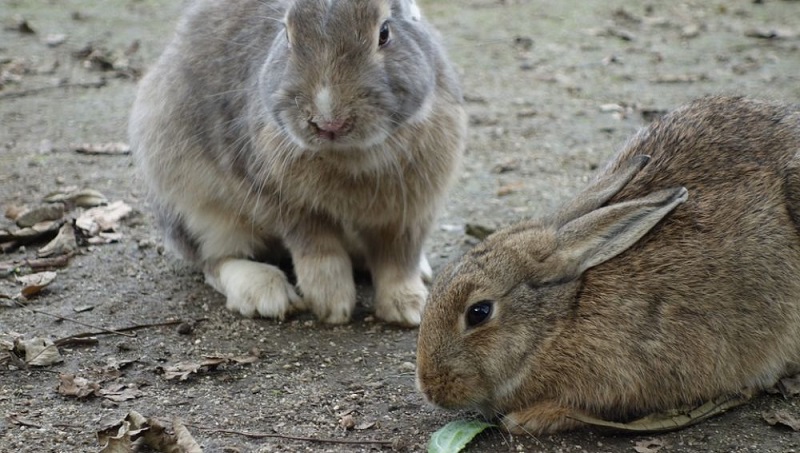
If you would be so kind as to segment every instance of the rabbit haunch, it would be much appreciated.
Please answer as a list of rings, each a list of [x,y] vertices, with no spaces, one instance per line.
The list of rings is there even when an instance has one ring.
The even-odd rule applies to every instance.
[[[417,325],[428,292],[421,278],[431,272],[421,248],[456,170],[463,150],[465,120],[459,84],[435,31],[423,18],[413,0],[244,0],[229,2],[198,0],[190,3],[170,44],[142,81],[131,117],[130,134],[135,156],[170,247],[203,267],[208,282],[227,297],[227,307],[248,316],[258,315],[281,318],[295,311],[309,309],[327,323],[347,322],[355,304],[352,263],[362,263],[373,276],[376,315],[389,322]],[[273,263],[288,252],[297,278],[297,289]]]
[[[686,104],[636,134],[592,183],[552,216],[522,222],[497,232],[443,270],[433,285],[420,330],[418,344],[418,386],[430,402],[446,408],[471,408],[502,417],[504,425],[515,432],[543,433],[578,427],[571,413],[622,421],[650,413],[694,406],[738,391],[763,389],[796,369],[800,361],[800,109],[744,98],[708,97]]]

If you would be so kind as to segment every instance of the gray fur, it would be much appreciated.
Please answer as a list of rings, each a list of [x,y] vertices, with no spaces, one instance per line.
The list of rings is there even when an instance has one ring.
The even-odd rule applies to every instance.
[[[394,274],[410,288],[379,291],[378,315],[390,321],[415,325],[424,301],[424,287],[418,284],[421,247],[455,172],[463,150],[465,121],[459,84],[433,28],[425,21],[410,18],[409,0],[246,0],[230,1],[200,0],[192,2],[178,25],[175,37],[142,81],[131,118],[130,135],[137,163],[149,188],[167,237],[180,254],[202,265],[210,282],[228,297],[228,306],[249,315],[257,313],[237,307],[270,303],[249,292],[250,302],[234,301],[219,272],[223,263],[265,254],[276,241],[287,247],[295,260],[301,255],[309,261],[297,275],[306,300],[289,307],[255,310],[262,315],[282,317],[291,310],[309,308],[327,322],[346,322],[352,309],[350,282],[334,302],[320,300],[335,282],[321,274],[346,277],[347,254],[370,251],[365,258],[373,274]],[[341,120],[346,125],[335,139],[325,138],[315,126],[329,120]],[[385,19],[392,30],[390,43],[379,49],[377,32]],[[327,85],[329,97],[318,94]]]

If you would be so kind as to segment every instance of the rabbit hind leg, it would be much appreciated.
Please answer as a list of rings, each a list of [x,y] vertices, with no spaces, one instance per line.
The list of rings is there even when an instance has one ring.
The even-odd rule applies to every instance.
[[[559,404],[553,401],[542,401],[531,406],[505,415],[502,419],[503,428],[512,433],[519,434],[539,435],[553,433],[560,431],[571,430],[582,424],[571,416],[576,410]]]

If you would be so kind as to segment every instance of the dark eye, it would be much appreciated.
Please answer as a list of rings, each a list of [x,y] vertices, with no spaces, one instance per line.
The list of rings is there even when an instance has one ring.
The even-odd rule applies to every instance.
[[[384,47],[390,40],[390,31],[388,21],[382,24],[380,29],[379,36],[379,42],[378,40],[379,47]]]
[[[488,320],[491,315],[493,308],[493,303],[487,300],[483,300],[471,305],[467,310],[466,317],[467,327],[473,327],[481,324]]]

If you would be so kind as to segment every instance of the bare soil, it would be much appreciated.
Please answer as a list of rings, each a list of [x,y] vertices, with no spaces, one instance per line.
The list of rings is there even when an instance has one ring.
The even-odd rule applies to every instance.
[[[36,204],[47,193],[69,186],[90,187],[133,206],[136,212],[121,224],[122,241],[105,245],[84,245],[53,283],[26,306],[0,307],[0,332],[56,339],[87,331],[181,320],[185,325],[142,328],[132,337],[99,334],[96,344],[61,348],[65,362],[47,367],[22,369],[0,361],[0,452],[98,452],[95,431],[133,411],[167,420],[179,416],[207,452],[334,451],[375,451],[395,448],[422,452],[431,433],[451,420],[475,415],[442,411],[427,406],[414,387],[415,331],[385,325],[370,317],[370,287],[361,288],[359,309],[350,325],[331,328],[305,316],[281,323],[264,319],[244,319],[225,310],[223,297],[204,284],[201,274],[164,252],[129,155],[78,155],[71,144],[126,141],[126,123],[138,76],[164,47],[180,10],[179,2],[160,0],[0,0],[0,205]],[[420,0],[424,12],[439,28],[462,75],[471,125],[465,165],[428,247],[434,270],[475,243],[465,232],[466,223],[495,227],[548,211],[576,191],[629,135],[653,116],[703,94],[739,94],[798,102],[800,90],[800,1],[693,0],[674,2],[608,0],[603,2],[524,0]],[[618,436],[591,429],[531,439],[489,430],[468,447],[468,451],[634,452],[636,445],[653,438],[652,452],[800,452],[800,434],[765,423],[763,413],[782,409],[800,417],[800,400],[766,394],[722,416],[678,432],[656,436]],[[135,360],[103,384],[133,384],[142,394],[121,403],[101,397],[74,398],[58,394],[59,372],[94,378],[110,360]],[[185,381],[165,379],[164,367],[203,360],[204,355],[240,356],[257,348],[259,361],[193,373]],[[243,432],[358,441],[379,441],[385,444],[334,443],[245,436]],[[0,255],[0,263],[34,257],[40,243]],[[15,294],[20,288],[11,276],[0,278],[0,294]],[[66,34],[66,41],[54,47],[45,44],[52,34]],[[68,317],[94,327],[58,320],[29,309]],[[22,33],[15,16],[22,15],[35,33]],[[89,43],[96,55],[75,55]],[[345,429],[340,421],[351,418],[355,429]]]

